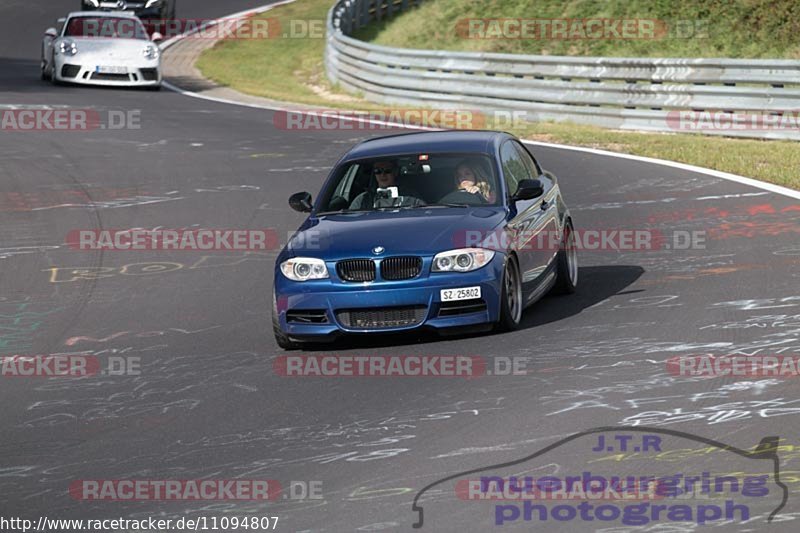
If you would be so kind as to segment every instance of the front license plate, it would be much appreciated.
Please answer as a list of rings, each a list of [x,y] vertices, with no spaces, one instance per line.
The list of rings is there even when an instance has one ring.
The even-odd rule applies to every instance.
[[[477,285],[476,287],[472,287],[452,289],[444,289],[440,291],[440,298],[442,302],[464,300],[476,299],[481,297],[481,288]]]
[[[102,74],[127,74],[128,72],[127,67],[109,66],[96,66],[96,72]]]

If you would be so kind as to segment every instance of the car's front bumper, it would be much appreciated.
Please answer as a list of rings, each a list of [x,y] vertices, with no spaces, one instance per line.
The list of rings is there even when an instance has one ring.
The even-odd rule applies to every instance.
[[[429,273],[429,261],[419,278],[402,281],[380,281],[368,283],[347,283],[334,279],[294,282],[285,278],[281,273],[276,271],[275,295],[279,324],[284,333],[297,339],[331,336],[344,333],[351,334],[367,334],[399,332],[424,328],[443,330],[490,324],[499,321],[501,284],[505,256],[498,253],[488,265],[475,271],[467,273]],[[377,311],[411,307],[418,308],[421,319],[410,325],[373,327],[355,327],[346,323],[341,316],[341,311]],[[456,303],[442,304],[440,290],[480,286],[482,303],[475,301],[467,301],[471,305],[455,311]],[[291,315],[293,319],[300,311],[318,311],[325,310],[325,322],[306,323],[286,319]]]
[[[159,86],[162,81],[161,66],[152,62],[130,65],[124,65],[127,69],[127,74],[101,74],[96,72],[97,64],[92,62],[83,63],[75,58],[70,61],[57,62],[54,74],[58,82],[89,85],[110,86],[145,87],[152,87]]]

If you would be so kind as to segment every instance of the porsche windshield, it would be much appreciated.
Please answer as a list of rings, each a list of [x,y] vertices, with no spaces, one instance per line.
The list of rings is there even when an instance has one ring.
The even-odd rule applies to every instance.
[[[408,156],[392,157],[353,161],[340,166],[327,187],[318,212],[322,214],[326,213],[398,208],[409,208],[429,206],[454,207],[497,205],[499,200],[499,187],[492,159],[485,155],[451,154],[416,154]]]
[[[75,17],[70,19],[65,29],[64,36],[69,37],[102,38],[136,39],[145,40],[149,39],[147,32],[139,20],[131,17]]]

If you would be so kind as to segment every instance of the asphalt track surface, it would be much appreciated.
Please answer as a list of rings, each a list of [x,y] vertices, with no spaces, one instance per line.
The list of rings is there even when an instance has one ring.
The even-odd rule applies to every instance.
[[[687,379],[669,375],[664,364],[668,357],[701,353],[797,354],[800,350],[800,206],[793,199],[708,176],[651,164],[552,148],[534,148],[535,156],[558,176],[578,228],[707,231],[706,249],[581,252],[580,287],[574,296],[545,298],[524,315],[524,327],[514,333],[441,339],[413,336],[338,344],[313,354],[406,355],[476,355],[492,362],[501,357],[527,357],[527,375],[459,378],[287,378],[274,375],[273,360],[281,354],[268,327],[274,253],[104,252],[73,251],[63,243],[70,229],[151,227],[274,228],[283,236],[303,221],[285,202],[289,194],[303,189],[316,193],[330,165],[353,144],[376,131],[283,132],[272,125],[273,113],[187,98],[179,94],[53,86],[37,79],[40,33],[78,1],[5,1],[0,8],[0,103],[141,111],[140,130],[72,132],[1,132],[0,137],[0,354],[88,353],[99,357],[141,357],[141,376],[99,376],[81,379],[3,378],[0,387],[0,514],[4,516],[70,518],[241,516],[280,516],[279,530],[341,531],[409,529],[416,518],[410,504],[416,492],[433,481],[459,472],[521,458],[568,435],[598,426],[637,425],[679,430],[749,450],[765,436],[781,437],[781,470],[796,471],[800,404],[796,379]],[[84,479],[202,479],[320,480],[324,499],[265,502],[77,501],[68,494],[69,483]],[[455,499],[451,491],[427,495],[425,529],[436,531],[484,531],[491,528],[492,508]],[[183,0],[178,17],[219,16],[257,5],[247,1]],[[516,472],[586,470],[592,454],[578,447]],[[694,468],[717,472],[743,472],[742,459],[727,453],[696,453]],[[753,522],[716,524],[716,530],[755,531],[777,502],[775,492],[755,506]],[[617,464],[635,472],[656,465],[680,470],[689,459],[671,462],[642,455]],[[800,506],[791,497],[770,531],[797,531]],[[619,523],[547,522],[540,529],[586,531],[617,527]],[[99,280],[73,273],[81,269],[104,273]],[[173,264],[144,269],[149,262]],[[685,532],[702,527],[683,523]]]

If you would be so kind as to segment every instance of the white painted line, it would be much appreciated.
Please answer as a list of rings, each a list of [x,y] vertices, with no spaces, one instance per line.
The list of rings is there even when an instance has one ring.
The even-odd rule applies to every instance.
[[[730,194],[720,195],[704,196],[698,197],[693,199],[700,201],[706,200],[727,199],[734,198],[749,197],[760,196],[768,194],[768,192],[761,192],[759,193],[752,193]]]
[[[800,200],[800,191],[738,175],[682,163],[660,159],[613,152],[604,150],[535,141],[521,140],[526,144],[551,148],[569,150],[654,164],[706,175],[746,185]],[[303,113],[304,110],[293,109],[289,107],[283,107],[241,102],[205,95],[183,90],[165,81],[161,83],[167,88],[182,95],[215,102],[274,111],[281,111]],[[339,116],[339,120],[387,126],[412,130],[433,131],[443,131],[443,129],[403,124],[357,117]],[[244,17],[265,12],[279,6],[291,3],[296,0],[284,0],[279,2],[240,12],[217,20]],[[162,45],[163,50],[186,36],[200,30],[198,29],[173,38]]]
[[[613,209],[624,208],[633,205],[646,205],[660,203],[665,203],[684,202],[688,200],[695,201],[700,201],[726,199],[762,196],[770,194],[768,191],[761,192],[704,196],[693,198],[683,198],[671,197],[653,200],[634,200],[622,202],[611,202],[601,203],[579,206],[580,211],[599,209]]]
[[[207,95],[190,91],[186,91],[175,86],[164,80],[161,84],[166,88],[185,96],[220,103],[245,107],[274,111],[292,112],[302,114],[316,113],[318,114],[327,111],[334,113],[341,113],[346,110],[328,109],[300,109],[287,107],[245,102]],[[424,126],[405,124],[353,116],[340,115],[332,118],[336,120],[348,122],[355,122],[413,130],[430,131],[445,131],[444,129]]]

